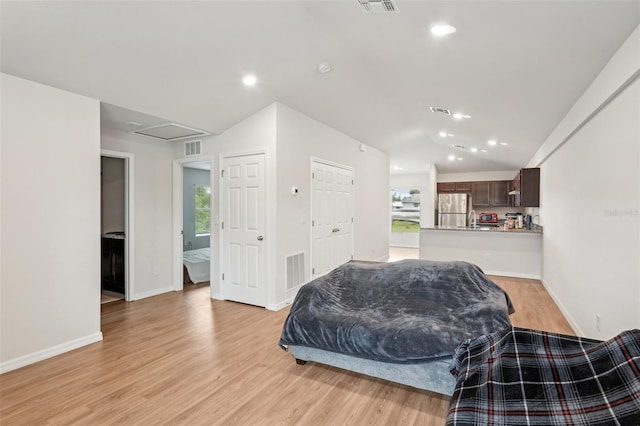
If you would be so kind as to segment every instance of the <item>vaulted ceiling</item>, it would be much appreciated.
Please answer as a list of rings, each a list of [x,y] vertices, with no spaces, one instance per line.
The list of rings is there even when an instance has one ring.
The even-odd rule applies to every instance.
[[[393,173],[421,173],[433,162],[441,172],[509,170],[524,166],[632,31],[640,24],[640,1],[418,1],[396,0],[397,13],[365,14],[357,0],[321,1],[303,0],[295,1],[93,1],[47,2],[1,1],[1,71],[103,101],[103,125],[122,128],[126,121],[148,120],[143,126],[169,121],[217,134],[277,100],[366,144],[389,153]],[[430,25],[443,21],[458,28],[454,34],[437,38],[430,33]],[[472,116],[461,120],[428,111],[431,105]],[[253,73],[258,81],[254,87],[243,86],[242,77]],[[332,70],[324,75],[318,71],[319,63],[328,62]],[[497,140],[497,146],[487,146],[490,139]],[[463,160],[447,160],[450,155]],[[439,132],[454,135],[443,138]]]

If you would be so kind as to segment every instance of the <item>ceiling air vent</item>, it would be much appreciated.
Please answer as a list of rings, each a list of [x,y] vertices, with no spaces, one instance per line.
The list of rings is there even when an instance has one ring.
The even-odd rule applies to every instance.
[[[187,157],[201,155],[202,152],[201,147],[201,140],[195,140],[193,141],[188,141],[184,143],[184,156]]]
[[[429,110],[434,113],[441,113],[447,115],[451,115],[451,111],[449,109],[441,107],[435,107],[431,106],[433,107],[429,107]]]
[[[209,135],[209,133],[177,124],[173,123],[167,123],[132,131],[131,133],[164,140],[167,141],[174,141],[194,137]]]
[[[375,14],[384,13],[398,13],[399,11],[397,6],[393,0],[357,0],[361,7],[365,13],[371,13]]]

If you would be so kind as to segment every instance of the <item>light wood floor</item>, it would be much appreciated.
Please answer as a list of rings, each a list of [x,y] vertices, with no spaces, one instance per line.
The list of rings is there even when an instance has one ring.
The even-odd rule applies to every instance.
[[[226,424],[245,425],[293,424],[308,425],[443,425],[448,406],[448,397],[312,363],[300,366],[276,345],[288,309],[276,312],[235,303],[209,300],[209,286],[188,286],[184,292],[174,292],[130,303],[120,301],[102,305],[102,321],[103,341],[0,376],[0,423],[4,425],[81,424],[85,425],[132,424],[150,425],[167,424],[210,425]],[[509,292],[518,311],[512,318],[514,325],[572,334],[571,329],[538,281],[497,277],[491,277]]]

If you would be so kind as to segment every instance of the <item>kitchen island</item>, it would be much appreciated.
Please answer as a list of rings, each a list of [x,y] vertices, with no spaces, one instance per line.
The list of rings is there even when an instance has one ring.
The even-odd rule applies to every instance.
[[[511,229],[505,230],[503,226],[491,227],[481,225],[475,228],[469,227],[444,227],[422,228],[420,232],[420,244],[419,255],[420,259],[439,260],[460,260],[473,263],[481,267],[486,274],[526,278],[540,279],[542,266],[542,227],[534,226],[530,229]]]

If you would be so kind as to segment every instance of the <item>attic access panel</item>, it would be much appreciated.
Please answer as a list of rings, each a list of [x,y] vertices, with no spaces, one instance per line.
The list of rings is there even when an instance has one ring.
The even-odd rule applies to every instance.
[[[168,123],[132,131],[131,133],[164,140],[167,141],[173,141],[187,138],[210,135],[209,133],[177,124],[173,123]]]

